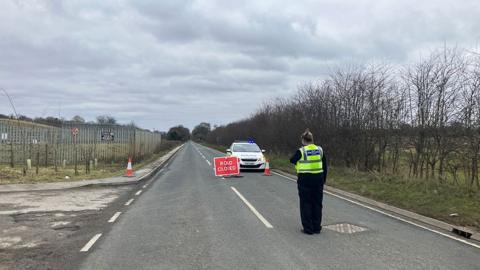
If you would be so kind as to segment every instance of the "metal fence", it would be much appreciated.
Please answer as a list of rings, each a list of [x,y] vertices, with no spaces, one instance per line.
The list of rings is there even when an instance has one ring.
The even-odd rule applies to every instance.
[[[38,163],[44,166],[55,166],[61,164],[71,165],[77,163],[88,162],[92,160],[107,162],[125,161],[129,156],[137,161],[152,154],[159,149],[161,142],[161,134],[132,127],[113,125],[81,124],[65,124],[61,127],[55,127],[21,121],[0,119],[0,164],[9,164],[13,166],[17,164],[24,164],[29,159],[34,163]]]

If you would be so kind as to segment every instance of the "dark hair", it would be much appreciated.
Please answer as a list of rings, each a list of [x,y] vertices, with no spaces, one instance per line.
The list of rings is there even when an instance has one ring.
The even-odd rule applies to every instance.
[[[313,135],[308,128],[307,128],[303,134],[301,136],[302,140],[304,140],[306,142],[313,142]]]

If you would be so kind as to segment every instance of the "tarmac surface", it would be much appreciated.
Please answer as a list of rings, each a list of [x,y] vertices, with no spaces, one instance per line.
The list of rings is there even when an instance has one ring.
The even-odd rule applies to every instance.
[[[136,172],[136,176],[131,178],[121,177],[115,177],[104,179],[69,182],[1,185],[0,190],[0,270],[22,269],[75,269],[85,257],[84,253],[78,251],[89,241],[92,235],[99,231],[107,232],[112,226],[111,218],[121,209],[125,207],[125,202],[137,193],[137,189],[145,187],[169,161],[171,156],[181,147],[177,147],[159,159]]]
[[[224,178],[214,177],[212,164],[213,158],[223,153],[189,142],[177,154],[170,163],[150,182],[118,200],[125,200],[125,204],[117,203],[119,207],[111,218],[111,227],[103,231],[100,227],[89,232],[90,241],[86,243],[76,266],[80,269],[480,269],[480,249],[474,245],[443,236],[448,233],[428,230],[328,194],[324,195],[324,229],[320,235],[309,236],[301,233],[296,183],[278,175],[264,176],[260,173],[243,172],[242,177]]]

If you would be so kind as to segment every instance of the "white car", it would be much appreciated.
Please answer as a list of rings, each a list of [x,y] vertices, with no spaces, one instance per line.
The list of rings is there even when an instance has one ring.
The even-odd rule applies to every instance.
[[[239,158],[240,169],[264,170],[266,165],[266,161],[264,155],[265,150],[261,150],[257,144],[251,141],[237,141],[231,144],[230,149],[227,149],[227,154],[234,156]]]

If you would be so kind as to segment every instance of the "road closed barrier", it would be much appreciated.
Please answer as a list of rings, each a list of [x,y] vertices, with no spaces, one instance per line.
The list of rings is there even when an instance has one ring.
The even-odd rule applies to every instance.
[[[214,158],[214,164],[215,176],[223,176],[236,175],[240,174],[238,158],[236,157],[231,156],[227,157],[218,157]]]

